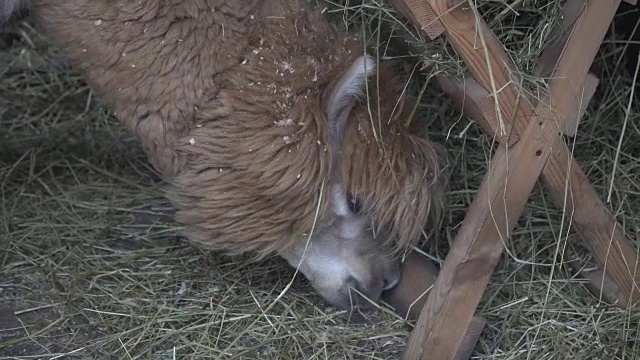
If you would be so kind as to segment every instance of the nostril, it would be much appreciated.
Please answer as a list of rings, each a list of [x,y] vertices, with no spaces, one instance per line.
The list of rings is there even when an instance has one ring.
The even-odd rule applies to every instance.
[[[361,287],[359,282],[355,277],[351,276],[349,276],[345,282],[346,286],[349,287],[359,290]]]
[[[396,286],[398,282],[397,281],[389,280],[385,279],[383,285],[383,290],[389,290]]]
[[[399,273],[394,273],[389,276],[385,277],[384,281],[383,290],[389,290],[393,288],[399,283],[400,279],[400,273],[398,272]]]

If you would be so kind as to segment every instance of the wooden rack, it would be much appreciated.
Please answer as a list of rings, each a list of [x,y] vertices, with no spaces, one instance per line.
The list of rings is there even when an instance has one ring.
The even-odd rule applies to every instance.
[[[403,358],[409,360],[420,359],[438,360],[453,359],[464,345],[464,337],[487,285],[502,253],[504,243],[515,226],[539,177],[551,193],[557,206],[572,218],[573,228],[589,248],[603,270],[603,274],[619,288],[624,305],[632,306],[640,300],[638,257],[620,226],[609,212],[580,166],[573,158],[562,137],[575,135],[580,120],[598,84],[598,79],[588,71],[621,0],[566,0],[556,31],[557,41],[547,47],[539,59],[535,75],[551,77],[548,96],[539,102],[518,88],[517,71],[498,40],[468,0],[387,0],[397,11],[408,19],[431,40],[444,34],[467,65],[473,77],[461,78],[440,75],[437,79],[441,87],[468,117],[472,118],[489,134],[499,140],[500,144],[439,274],[412,332]]]

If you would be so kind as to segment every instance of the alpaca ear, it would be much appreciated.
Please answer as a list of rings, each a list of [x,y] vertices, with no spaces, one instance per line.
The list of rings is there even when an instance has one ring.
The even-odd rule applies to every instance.
[[[356,102],[364,93],[365,85],[368,77],[374,73],[376,65],[374,59],[368,55],[364,55],[357,58],[343,74],[337,83],[331,91],[326,107],[326,116],[329,126],[331,142],[336,150],[340,148],[341,142],[341,135],[350,111]]]

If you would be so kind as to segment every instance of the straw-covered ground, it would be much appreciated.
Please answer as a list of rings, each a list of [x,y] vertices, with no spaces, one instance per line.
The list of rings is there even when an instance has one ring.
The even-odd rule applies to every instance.
[[[277,259],[255,264],[198,250],[177,236],[178,226],[172,222],[158,180],[147,166],[135,140],[126,135],[76,72],[68,68],[42,34],[25,23],[1,33],[0,57],[0,358],[165,359],[227,358],[258,359],[396,359],[406,343],[410,327],[393,313],[384,310],[366,324],[351,324],[327,309],[303,279],[292,280],[293,270]],[[594,263],[546,191],[539,185],[508,244],[504,258],[487,289],[479,310],[489,323],[477,347],[477,359],[640,359],[640,314],[600,303],[572,273],[568,257],[577,257],[590,264]],[[603,199],[612,194],[608,205],[636,246],[640,227],[640,102],[631,91],[635,73],[626,71],[624,50],[629,42],[626,36],[610,31],[593,67],[602,83],[581,124],[578,136],[567,141]],[[495,144],[475,126],[459,116],[448,99],[439,92],[435,82],[423,74],[412,78],[410,88],[417,94],[427,82],[417,110],[432,138],[447,147],[453,172],[446,220],[439,239],[426,242],[424,250],[439,262],[446,255],[447,241],[451,241],[486,171]],[[478,3],[488,23],[526,76],[531,70],[548,36],[549,25],[562,5],[557,1],[527,0],[510,2],[483,0]],[[390,52],[387,42],[390,28],[401,29],[397,14],[374,0],[325,3],[332,19],[368,33],[383,57],[399,57],[402,51]],[[466,72],[465,67],[444,40],[438,40],[420,54],[436,66],[437,71]],[[529,92],[544,83],[527,75]],[[418,34],[411,26],[408,34]]]

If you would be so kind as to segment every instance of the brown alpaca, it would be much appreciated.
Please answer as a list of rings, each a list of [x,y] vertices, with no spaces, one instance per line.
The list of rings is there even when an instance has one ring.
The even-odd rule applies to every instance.
[[[252,253],[258,258],[277,253],[302,272],[324,299],[341,308],[348,308],[355,299],[349,289],[355,288],[375,302],[383,290],[398,283],[399,251],[416,242],[442,205],[443,181],[438,147],[409,127],[411,113],[405,96],[401,96],[403,84],[386,68],[364,53],[362,39],[339,30],[324,20],[320,12],[297,0],[31,0],[29,5],[40,27],[82,73],[95,92],[109,103],[119,121],[140,139],[149,160],[169,184],[165,192],[177,209],[176,219],[184,225],[186,238],[209,248],[233,254]],[[22,2],[12,0],[0,8],[0,18],[7,18]]]

